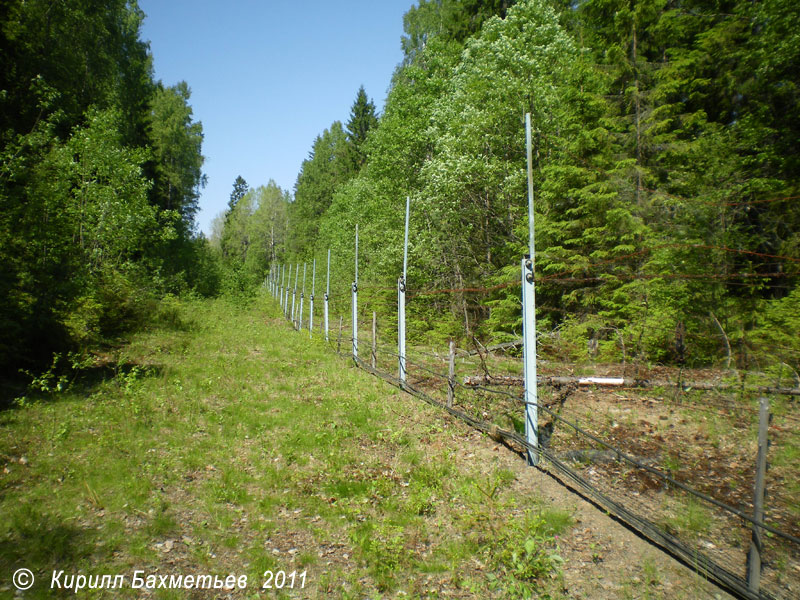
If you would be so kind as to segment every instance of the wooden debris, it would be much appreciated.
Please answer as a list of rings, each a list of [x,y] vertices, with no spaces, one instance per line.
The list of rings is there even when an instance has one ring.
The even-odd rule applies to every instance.
[[[542,376],[538,378],[538,384],[552,386],[577,385],[581,387],[624,387],[648,389],[659,387],[668,388],[675,388],[679,384],[666,380],[653,380],[613,377]],[[523,376],[506,376],[474,375],[464,377],[463,384],[467,387],[490,386],[523,386]],[[737,384],[682,381],[680,385],[683,391],[689,391],[693,389],[707,391],[725,391],[738,390],[741,386]],[[794,388],[763,386],[745,386],[745,390],[765,394],[770,394],[796,396],[800,396],[800,388]]]

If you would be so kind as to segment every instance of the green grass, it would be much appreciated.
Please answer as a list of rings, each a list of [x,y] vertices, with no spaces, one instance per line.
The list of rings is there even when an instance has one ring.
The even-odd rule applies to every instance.
[[[425,598],[431,589],[473,591],[483,597],[523,597],[533,589],[546,590],[560,563],[553,537],[572,523],[569,514],[542,506],[520,513],[510,492],[514,472],[465,458],[452,434],[466,428],[334,355],[322,341],[291,331],[272,302],[262,297],[248,305],[224,301],[169,301],[169,317],[103,358],[68,389],[28,395],[20,405],[0,413],[0,560],[0,597],[11,589],[9,575],[22,566],[33,571],[38,581],[26,597],[47,598],[50,572],[127,575],[125,590],[82,591],[91,597],[138,596],[129,586],[132,573],[248,575],[247,597],[259,597],[266,570],[307,570],[305,598],[359,598],[401,594]],[[195,597],[187,590],[157,590],[156,598]],[[273,590],[270,597],[291,597],[289,590]]]
[[[690,537],[697,537],[708,533],[712,524],[712,518],[708,508],[693,498],[689,497],[683,501],[679,500],[674,503],[674,515],[666,519],[665,524],[668,531],[671,530],[681,532]]]

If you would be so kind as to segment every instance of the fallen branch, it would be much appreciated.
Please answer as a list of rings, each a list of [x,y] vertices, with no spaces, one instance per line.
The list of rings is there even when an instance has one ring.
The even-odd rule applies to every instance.
[[[540,385],[560,386],[567,385],[576,385],[580,387],[623,387],[649,389],[659,387],[670,388],[679,387],[684,391],[689,391],[693,389],[705,391],[736,391],[742,388],[737,384],[698,382],[683,381],[679,384],[665,380],[651,380],[615,377],[585,377],[563,376],[540,376],[537,380]],[[490,386],[522,386],[524,382],[522,376],[500,376],[477,375],[464,377],[463,385],[467,387]],[[794,388],[763,386],[747,386],[746,389],[760,394],[770,394],[796,396],[800,396],[800,388]]]
[[[730,369],[732,358],[732,352],[728,336],[726,334],[721,324],[714,314],[709,310],[709,315],[713,320],[720,332],[724,341],[726,349],[727,356],[726,361],[726,369]]]
[[[492,352],[517,347],[523,345],[523,340],[521,337],[520,339],[491,346],[485,348],[485,352]],[[473,356],[481,353],[478,351],[475,350],[468,352],[468,355]]]

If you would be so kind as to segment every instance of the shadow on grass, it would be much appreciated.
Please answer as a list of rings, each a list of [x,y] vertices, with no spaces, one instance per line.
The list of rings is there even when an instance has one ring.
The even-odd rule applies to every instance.
[[[94,364],[77,370],[50,371],[39,376],[32,383],[29,377],[18,376],[13,379],[0,379],[0,412],[20,407],[22,397],[24,402],[56,402],[60,399],[77,395],[91,396],[101,385],[113,382],[121,388],[128,387],[138,380],[162,376],[164,368],[162,365],[142,364],[130,361],[119,362],[99,360]],[[64,378],[59,389],[59,382]]]
[[[18,568],[26,568],[33,572],[37,580],[36,588],[49,585],[51,570],[75,571],[78,564],[93,553],[97,534],[93,531],[85,529],[43,513],[29,505],[21,505],[6,515],[7,521],[6,535],[0,538],[0,564],[4,565],[3,579]]]
[[[159,377],[164,369],[162,365],[148,364],[141,364],[129,361],[111,362],[96,365],[81,370],[75,380],[73,390],[85,391],[90,393],[103,383],[110,382],[115,382],[122,386],[131,380],[155,377]]]

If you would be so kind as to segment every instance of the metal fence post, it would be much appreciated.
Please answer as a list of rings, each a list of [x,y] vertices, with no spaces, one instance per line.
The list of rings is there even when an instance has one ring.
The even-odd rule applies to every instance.
[[[291,286],[291,268],[289,265],[289,271],[285,290],[284,313],[286,318],[289,319],[289,289]]]
[[[316,260],[314,257],[313,261],[312,274],[312,289],[310,298],[309,317],[309,333],[311,338],[313,331],[314,302],[315,292],[315,282],[316,264]]]
[[[449,343],[449,348],[448,365],[449,369],[448,376],[448,387],[447,406],[452,407],[454,402],[455,388],[455,342],[451,339]]]
[[[296,269],[295,280],[293,289],[292,298],[291,321],[294,328],[296,312],[297,287],[298,282],[299,270],[299,263],[296,263]]]
[[[398,377],[402,385],[406,380],[406,357],[405,334],[405,279],[401,276],[398,280],[398,372]]]
[[[354,360],[358,360],[358,318],[357,314],[358,274],[358,224],[356,224],[355,233],[355,274],[354,281],[352,285],[352,332],[353,337],[352,344],[352,353]]]
[[[330,275],[330,249],[328,249],[327,256],[327,275],[326,290],[324,296],[324,330],[325,338],[326,342],[329,341],[329,297]]]
[[[754,493],[754,521],[763,522],[764,512],[765,476],[767,468],[767,463],[769,412],[769,403],[767,399],[760,397],[759,414],[758,449]],[[760,578],[762,562],[764,533],[759,526],[753,524],[750,549],[747,558],[747,580],[749,591],[758,593],[760,586]]]
[[[304,261],[304,271],[302,287],[300,298],[300,301],[298,315],[297,329],[298,331],[302,330],[302,321],[304,300],[306,277],[307,265]]]
[[[407,271],[407,258],[408,242],[409,220],[410,199],[407,195],[406,204],[404,243],[403,266],[402,276],[398,280],[398,377],[402,386],[406,381],[407,370],[406,365],[406,340],[405,315]]]
[[[524,388],[525,412],[525,429],[527,442],[534,448],[538,448],[538,424],[536,342],[535,303],[533,264],[530,258],[524,257],[522,263],[523,336]],[[530,465],[538,465],[538,452],[528,450],[528,460]]]
[[[536,329],[534,271],[535,251],[534,222],[534,203],[532,169],[531,113],[525,115],[526,127],[528,198],[529,238],[529,256],[522,258],[521,267],[523,318],[523,346],[525,423],[526,439],[533,449],[538,449],[538,408],[536,346]],[[528,461],[530,465],[538,464],[538,452],[528,449]]]
[[[283,294],[285,279],[285,265],[282,265],[281,268],[282,273],[281,274],[281,282],[279,288],[279,301],[281,309],[284,310],[284,301]]]

